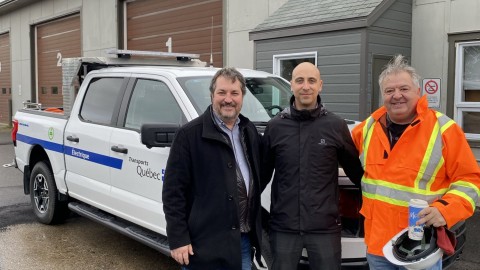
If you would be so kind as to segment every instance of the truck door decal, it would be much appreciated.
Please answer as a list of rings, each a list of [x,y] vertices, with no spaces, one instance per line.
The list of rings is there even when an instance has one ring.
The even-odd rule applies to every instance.
[[[123,160],[116,158],[99,154],[81,149],[62,145],[62,144],[51,142],[43,140],[17,133],[17,140],[31,145],[41,145],[45,149],[60,153],[81,159],[91,162],[121,170],[123,164]]]
[[[33,145],[37,144],[42,146],[45,149],[61,153],[63,153],[63,145],[61,144],[56,143],[43,140],[35,138],[21,134],[17,133],[17,141],[19,141],[23,142],[27,144]]]
[[[123,160],[121,159],[111,157],[84,150],[77,148],[66,146],[64,146],[64,151],[65,155],[67,155],[82,159],[88,161],[103,165],[117,169],[122,169]]]

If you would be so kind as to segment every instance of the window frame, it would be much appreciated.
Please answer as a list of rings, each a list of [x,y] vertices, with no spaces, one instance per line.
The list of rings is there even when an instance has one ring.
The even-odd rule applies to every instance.
[[[88,85],[86,90],[82,97],[81,105],[78,111],[78,118],[83,122],[99,125],[108,126],[115,126],[119,115],[120,105],[124,95],[129,78],[122,74],[119,74],[119,76],[104,76],[92,77],[88,82]],[[123,80],[117,94],[113,108],[112,115],[109,123],[102,123],[88,119],[85,119],[82,114],[84,109],[85,102],[88,94],[89,94],[90,88],[92,83],[104,79],[116,79]]]
[[[464,61],[463,48],[470,46],[480,46],[480,41],[455,41],[455,65],[454,88],[454,119],[460,127],[464,128],[463,117],[463,112],[480,112],[480,102],[474,102],[462,101],[465,93],[462,86],[463,84],[463,67]],[[466,133],[465,131],[465,135],[468,140],[480,141],[480,133]]]
[[[290,53],[288,54],[277,54],[273,55],[273,74],[274,74],[281,77],[281,71],[280,73],[281,67],[281,61],[286,60],[298,59],[305,58],[313,58],[315,62],[315,66],[317,66],[317,62],[318,60],[317,55],[317,51],[311,51],[309,52]]]
[[[175,103],[180,113],[182,118],[180,123],[174,123],[162,121],[156,124],[178,124],[180,127],[188,122],[187,118],[181,106],[178,102],[172,89],[166,81],[154,78],[146,77],[136,77],[132,79],[132,84],[131,89],[128,94],[126,98],[128,101],[125,107],[124,119],[119,123],[119,127],[125,129],[133,130],[139,132],[140,132],[141,126],[138,128],[130,126],[127,126],[127,121],[129,118],[130,107],[136,94],[136,90],[141,91],[137,86],[144,83],[149,82],[159,83],[160,84],[168,89],[169,96],[172,100],[170,101]],[[146,124],[145,122],[141,124]]]

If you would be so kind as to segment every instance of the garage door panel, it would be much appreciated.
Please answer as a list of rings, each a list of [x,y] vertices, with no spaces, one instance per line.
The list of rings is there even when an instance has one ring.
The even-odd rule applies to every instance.
[[[213,34],[211,29],[198,29],[187,32],[181,33],[168,33],[160,35],[155,36],[151,36],[143,38],[139,38],[131,41],[132,44],[137,44],[137,42],[147,41],[149,42],[153,41],[166,43],[164,42],[171,36],[174,42],[173,46],[175,47],[180,44],[193,44],[206,43],[210,44],[210,36],[212,33],[212,39],[214,43],[220,42],[220,49],[222,44],[222,29],[215,28],[217,29],[213,29]]]
[[[37,27],[37,35],[42,37],[55,36],[63,34],[68,33],[75,30],[80,30],[80,21],[79,16],[75,16],[73,17],[64,19],[60,19],[50,23],[48,23],[42,26]]]
[[[185,40],[179,39],[178,40],[177,35],[172,35],[173,45],[173,51],[177,52],[190,53],[197,53],[206,51],[210,52],[211,47],[215,51],[222,51],[222,43],[221,36],[214,36],[210,44],[210,37],[208,36],[195,39],[190,38]],[[144,48],[152,46],[152,48],[157,48],[156,51],[166,48],[164,45],[168,37],[162,37],[154,37],[146,39],[131,41],[131,46]],[[190,49],[195,51],[186,51],[186,48]]]
[[[134,16],[140,16],[148,13],[152,13],[152,11],[161,12],[186,8],[201,8],[204,4],[216,3],[217,5],[221,5],[222,0],[209,0],[205,1],[193,0],[186,0],[164,1],[158,1],[137,1],[133,3],[129,3],[129,15]]]
[[[37,44],[37,78],[38,84],[37,88],[38,96],[38,101],[45,107],[63,107],[62,82],[62,75],[61,60],[64,58],[81,56],[81,42],[80,19],[80,15],[75,15],[70,17],[57,20],[44,24],[36,26]]]
[[[170,33],[174,33],[194,30],[197,29],[212,29],[212,21],[211,17],[203,17],[196,20],[190,18],[185,20],[176,21],[172,20],[161,24],[149,21],[142,24],[142,27],[130,29],[128,29],[128,35],[134,37],[139,36],[143,36],[153,33],[151,32]],[[222,20],[222,18],[218,16],[214,18],[214,22],[213,27],[216,28],[221,27],[220,23]]]
[[[54,40],[46,42],[42,44],[51,48],[53,49],[50,51],[46,51],[42,52],[42,55],[44,55],[48,57],[47,55],[52,54],[56,54],[56,52],[61,51],[64,56],[70,55],[75,56],[77,57],[80,46],[80,44],[74,42],[62,40],[63,39],[58,39],[57,43]],[[69,38],[71,37],[67,37],[65,38]]]
[[[9,99],[11,99],[11,69],[10,46],[10,42],[9,33],[5,33],[0,35],[0,123],[5,124],[9,124],[10,120],[9,103]]]
[[[177,24],[181,23],[185,25],[195,25],[203,23],[209,26],[211,25],[211,19],[213,15],[215,21],[222,22],[222,6],[208,5],[210,6],[205,6],[201,9],[190,9],[174,10],[174,12],[156,13],[146,16],[137,18],[133,18],[129,21],[129,25],[147,27],[152,25],[156,25],[161,27],[165,25]],[[165,22],[161,25],[157,25],[159,21]]]
[[[127,49],[136,50],[143,50],[164,51],[168,50],[166,43],[171,37],[173,52],[195,53],[205,55],[210,55],[211,48],[216,56],[214,63],[215,66],[223,66],[223,1],[219,0],[207,1],[184,0],[176,1],[165,1],[145,0],[127,3],[127,24],[126,31]],[[206,59],[200,58],[204,61],[209,61],[209,56]],[[213,39],[213,47],[210,40]],[[212,16],[213,18],[213,29],[212,26]]]

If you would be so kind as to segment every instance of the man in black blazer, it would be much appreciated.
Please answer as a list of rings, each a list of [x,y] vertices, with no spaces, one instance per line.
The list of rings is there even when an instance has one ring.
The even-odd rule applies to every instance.
[[[255,127],[248,119],[240,114],[246,90],[245,79],[235,68],[223,68],[218,71],[212,79],[210,87],[212,103],[202,115],[183,126],[177,133],[171,148],[166,170],[162,196],[167,224],[167,233],[172,257],[185,269],[221,269],[238,270],[251,269],[252,255],[260,256],[261,230],[260,207],[259,161],[260,136]]]

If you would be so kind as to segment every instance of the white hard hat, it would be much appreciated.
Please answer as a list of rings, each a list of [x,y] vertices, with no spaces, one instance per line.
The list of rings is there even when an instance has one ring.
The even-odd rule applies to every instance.
[[[425,228],[424,236],[423,240],[411,240],[408,236],[408,228],[404,229],[387,242],[383,248],[383,252],[386,259],[395,265],[402,266],[408,269],[425,269],[430,267],[442,259],[443,251],[437,246],[436,241],[435,229],[432,227],[428,228]]]

